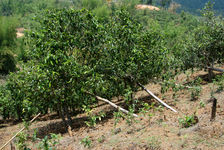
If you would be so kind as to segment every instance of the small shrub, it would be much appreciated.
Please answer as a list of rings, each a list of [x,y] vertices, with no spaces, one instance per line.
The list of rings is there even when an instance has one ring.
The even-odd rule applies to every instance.
[[[14,57],[12,52],[9,50],[2,50],[2,52],[0,47],[0,73],[3,74],[8,74],[8,73],[16,70],[16,61]]]
[[[202,101],[200,101],[200,108],[201,108],[205,107],[205,103]]]
[[[101,143],[103,143],[104,142],[106,137],[103,135],[102,136],[98,138],[98,142]]]
[[[116,112],[113,113],[115,121],[114,119],[114,125],[116,128],[117,123],[119,123],[121,118],[124,118],[124,116],[122,112],[120,111]]]
[[[126,116],[125,119],[126,117],[126,122],[130,127],[133,123],[134,122],[136,121],[133,115],[134,113],[134,109],[133,108],[129,108],[129,112]]]
[[[28,150],[28,146],[27,142],[28,134],[24,133],[25,132],[20,132],[18,136],[17,135],[16,145],[19,150]]]
[[[42,140],[39,144],[38,148],[42,150],[56,150],[56,145],[59,144],[59,143],[61,136],[56,134],[51,133],[50,138],[47,136],[43,137],[45,138],[43,139]]]
[[[84,147],[90,148],[91,146],[92,141],[90,140],[88,136],[84,138],[83,138],[80,143],[84,145]]]
[[[155,103],[153,102],[150,106],[148,103],[144,103],[142,104],[143,106],[140,110],[140,112],[144,114],[144,115],[149,112],[150,109],[154,109],[154,107]]]
[[[198,117],[194,114],[189,116],[184,116],[184,118],[179,118],[179,123],[182,127],[187,128],[196,124],[197,122],[198,124]]]
[[[220,92],[224,90],[224,75],[219,75],[221,76],[217,76],[215,79],[214,81],[213,79],[213,83],[218,86],[217,91],[218,92]]]
[[[100,114],[93,114],[92,110],[88,107],[84,106],[83,111],[84,109],[88,117],[88,121],[85,121],[85,123],[87,126],[92,127],[96,126],[97,121],[101,121],[104,116],[105,118],[106,114],[103,112],[98,113]]]
[[[12,52],[13,46],[17,45],[16,44],[15,42],[16,38],[16,24],[17,24],[15,19],[11,17],[1,17],[0,15],[0,73],[8,74],[11,71],[15,71],[16,67],[16,62],[14,57],[14,53]]]
[[[193,100],[197,100],[200,95],[201,89],[201,87],[195,87],[191,89],[191,98],[192,102]]]

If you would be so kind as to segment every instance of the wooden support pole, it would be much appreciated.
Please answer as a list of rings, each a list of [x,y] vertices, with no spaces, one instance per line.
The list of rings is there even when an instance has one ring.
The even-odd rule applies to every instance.
[[[124,109],[119,106],[118,106],[110,101],[106,99],[102,98],[98,96],[95,96],[97,99],[102,101],[106,102],[117,109],[122,111],[123,112],[127,114],[130,112]],[[134,117],[138,117],[138,115],[134,114],[133,115]]]
[[[211,118],[210,121],[214,121],[216,116],[216,111],[217,103],[217,99],[216,98],[212,98],[213,105],[212,106]]]
[[[25,127],[24,127],[20,129],[13,137],[0,148],[0,150],[4,150],[2,149],[9,144],[17,135],[25,129]],[[30,122],[31,124],[38,116],[39,118],[40,113],[34,117]]]
[[[101,101],[103,101],[109,104],[115,108],[127,114],[129,114],[129,111],[128,111],[124,109],[119,106],[118,106],[110,101],[104,98],[97,96],[96,96],[89,92],[85,92],[88,94],[95,97],[97,99]],[[134,117],[138,117],[138,115],[137,114],[133,114]]]
[[[167,104],[160,99],[156,96],[150,91],[143,86],[142,84],[138,83],[137,84],[141,87],[149,94],[155,98],[155,99],[166,107],[170,109],[176,113],[177,113],[177,111]]]

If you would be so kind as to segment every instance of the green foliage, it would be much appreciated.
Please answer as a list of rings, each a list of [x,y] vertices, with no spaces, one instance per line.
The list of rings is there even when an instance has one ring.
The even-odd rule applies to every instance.
[[[10,101],[10,91],[6,90],[7,89],[3,86],[0,86],[0,115],[3,116],[4,119],[9,118],[12,114],[14,112],[12,108],[12,103]]]
[[[155,108],[154,104],[155,105],[154,101],[153,103],[149,105],[148,103],[143,103],[142,106],[143,106],[140,110],[140,112],[144,114],[144,115],[149,112],[150,109],[154,109]]]
[[[222,62],[224,57],[224,52],[223,48],[224,44],[223,42],[224,23],[223,19],[215,16],[214,14],[213,7],[212,3],[207,3],[205,7],[202,12],[203,17],[205,17],[205,20],[203,24],[196,30],[195,34],[195,38],[197,51],[196,50],[199,60],[198,64],[202,63],[200,64],[203,66],[210,66],[214,63],[218,61],[218,62]]]
[[[23,67],[22,71],[15,73],[10,74],[10,75],[7,82],[5,86],[5,91],[9,93],[10,93],[9,100],[9,104],[11,108],[9,110],[10,114],[9,115],[19,119],[24,118],[29,118],[34,114],[42,110],[43,112],[44,102],[40,99],[44,98],[44,95],[40,95],[38,94],[43,94],[44,91],[45,93],[44,87],[40,87],[40,85],[38,85],[39,80],[34,80],[38,77],[41,77],[38,79],[44,79],[44,75],[37,69],[39,68],[31,68],[34,70],[30,70],[32,69],[28,67]],[[44,85],[44,82],[40,84]],[[36,89],[37,90],[39,91],[37,93]]]
[[[224,90],[224,75],[217,75],[213,81],[214,84],[218,86],[217,91],[218,92],[220,92]]]
[[[25,17],[30,14],[35,13],[39,11],[43,10],[47,8],[51,8],[58,7],[58,6],[60,2],[60,7],[62,7],[69,6],[70,2],[66,1],[57,2],[57,0],[38,0],[40,1],[32,0],[1,0],[0,3],[0,16],[10,16],[15,15]]]
[[[44,137],[44,139],[41,139],[43,140],[39,143],[38,148],[42,150],[56,150],[56,145],[60,143],[59,142],[61,137],[62,136],[55,134],[52,133],[50,136],[50,138],[47,136]]]
[[[17,135],[17,139],[16,144],[19,150],[29,150],[27,142],[28,136],[29,135],[23,132],[20,132],[18,136]]]
[[[103,135],[97,139],[99,143],[103,143],[104,142],[106,137]]]
[[[0,73],[4,73],[6,74],[10,72],[11,71],[15,71],[16,67],[16,62],[14,57],[13,50],[11,49],[15,48],[12,46],[15,44],[16,34],[16,21],[14,18],[10,17],[9,18],[3,17],[0,16]]]
[[[134,109],[130,108],[129,107],[129,112],[125,117],[127,125],[131,126],[133,123],[134,122],[136,121],[134,115],[133,117],[134,111]]]
[[[10,75],[6,87],[10,94],[11,116],[19,118],[28,118],[38,112],[47,113],[49,109],[52,111],[57,111],[62,116],[70,117],[70,113],[81,110],[83,106],[91,105],[97,101],[85,92],[88,91],[97,95],[108,98],[119,95],[128,96],[127,101],[131,100],[130,94],[137,89],[136,81],[147,83],[151,77],[159,76],[168,62],[166,55],[168,54],[167,50],[158,44],[163,40],[158,31],[149,31],[142,34],[143,28],[137,21],[133,19],[127,11],[123,10],[116,11],[108,23],[103,23],[90,12],[84,9],[78,11],[71,9],[52,10],[48,10],[41,16],[37,19],[40,25],[30,32],[27,40],[31,50],[27,51],[30,61],[20,68],[22,69],[18,72]]]
[[[205,103],[203,101],[200,101],[199,105],[200,103],[200,108],[201,108],[205,107]]]
[[[91,142],[92,144],[91,138],[90,140],[88,136],[84,138],[83,138],[80,143],[84,145],[84,147],[90,148],[91,146]]]
[[[191,100],[197,100],[199,96],[202,89],[201,86],[202,79],[200,77],[196,79],[192,82],[189,84],[193,87],[191,89],[190,87],[191,95]]]
[[[201,87],[194,87],[192,88],[191,89],[191,100],[197,100],[199,96],[201,91]]]
[[[94,14],[100,19],[107,19],[111,14],[111,10],[106,0],[80,0],[82,1],[78,1],[74,2],[74,6],[75,8],[80,9],[84,8],[89,10],[93,12],[93,14]]]
[[[29,48],[24,55],[29,62],[22,66],[20,72],[11,74],[5,88],[9,94],[10,104],[14,110],[9,114],[18,118],[28,118],[38,112],[46,113],[49,111],[57,111],[60,115],[69,118],[70,114],[75,114],[75,112],[96,103],[96,99],[85,93],[89,92],[109,99],[115,96],[124,96],[128,105],[132,103],[133,93],[138,90],[137,82],[145,84],[152,80],[168,80],[176,74],[190,68],[195,67],[196,58],[199,58],[198,49],[193,47],[197,42],[190,32],[199,25],[198,20],[194,18],[189,14],[183,13],[181,15],[168,13],[163,10],[158,12],[154,11],[143,17],[141,10],[133,17],[126,9],[118,9],[122,4],[115,7],[111,14],[106,17],[100,17],[96,12],[98,9],[100,15],[107,7],[104,1],[96,1],[92,0],[91,2],[83,1],[82,5],[92,10],[92,12],[85,9],[80,10],[68,9],[51,9],[44,12],[36,17],[36,21],[39,25],[33,27],[26,40]],[[94,125],[98,117],[92,116],[90,123]],[[182,87],[173,86],[175,93]],[[139,23],[140,20],[142,23],[145,17],[144,26]],[[133,1],[130,5],[134,4],[137,1]],[[139,15],[143,18],[136,19]],[[100,10],[101,6],[106,8]],[[132,109],[135,111],[134,105]]]
[[[114,117],[114,125],[116,128],[116,126],[120,121],[121,118],[124,118],[124,114],[120,111],[116,112],[113,113]]]
[[[88,118],[89,116],[88,121],[85,121],[85,124],[90,127],[95,127],[97,122],[97,121],[101,121],[103,117],[104,118],[105,117],[105,113],[103,112],[101,112],[97,114],[93,114],[93,112],[89,109],[84,110],[86,111]]]
[[[0,47],[7,46],[12,46],[14,44],[16,37],[16,28],[17,22],[15,18],[11,17],[1,17],[0,15]]]
[[[169,6],[171,2],[171,0],[160,0],[160,4],[164,9],[165,6]]]
[[[194,113],[193,115],[188,116],[184,116],[184,118],[179,118],[179,123],[182,127],[187,128],[196,124],[197,123],[198,123],[197,115],[196,117]]]
[[[0,48],[0,74],[8,74],[8,73],[16,70],[16,61],[14,57],[14,55],[11,51],[6,48]]]
[[[61,135],[59,135],[51,133],[50,136],[51,137],[47,136],[46,136],[41,140],[38,138],[37,137],[37,129],[35,129],[33,133],[32,140],[33,142],[40,141],[40,142],[37,143],[38,149],[45,150],[56,150],[57,143],[58,145],[61,138]],[[31,136],[32,135],[25,133],[27,132],[20,132],[16,139],[16,145],[19,150],[31,150],[31,149],[27,147],[29,146],[28,144],[29,140]],[[24,122],[28,125],[25,125],[26,128],[30,127],[28,126],[30,125],[26,123],[28,122]]]

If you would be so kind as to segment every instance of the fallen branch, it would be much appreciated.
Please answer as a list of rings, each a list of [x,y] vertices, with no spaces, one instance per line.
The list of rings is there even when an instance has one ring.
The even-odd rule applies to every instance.
[[[139,86],[143,88],[146,92],[152,96],[158,101],[164,105],[166,107],[170,109],[175,112],[177,112],[177,111],[164,102],[156,96],[150,91],[143,86],[142,84],[138,83],[137,83]]]
[[[13,137],[0,148],[0,150],[4,150],[2,149],[9,144],[17,135],[25,129],[25,127],[24,127],[18,131]],[[30,122],[31,124],[38,116],[39,118],[40,113],[34,117]]]
[[[97,96],[94,95],[88,92],[85,92],[88,94],[95,97],[97,99],[101,101],[103,101],[109,104],[117,109],[122,111],[123,112],[127,114],[129,114],[129,111],[128,111],[124,109],[119,106],[118,106],[110,101],[104,98]],[[138,117],[138,115],[134,114],[133,115],[134,117]]]

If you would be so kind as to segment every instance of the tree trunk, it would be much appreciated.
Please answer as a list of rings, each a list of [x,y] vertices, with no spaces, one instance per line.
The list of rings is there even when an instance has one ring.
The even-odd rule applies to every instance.
[[[68,121],[68,124],[71,128],[72,124],[72,119],[70,113],[68,109],[68,105],[65,104],[64,107],[64,111],[67,117]]]
[[[65,116],[62,108],[61,107],[61,103],[59,104],[57,104],[58,110],[60,117],[61,118],[63,122],[67,129],[68,125],[68,124],[65,118]]]

